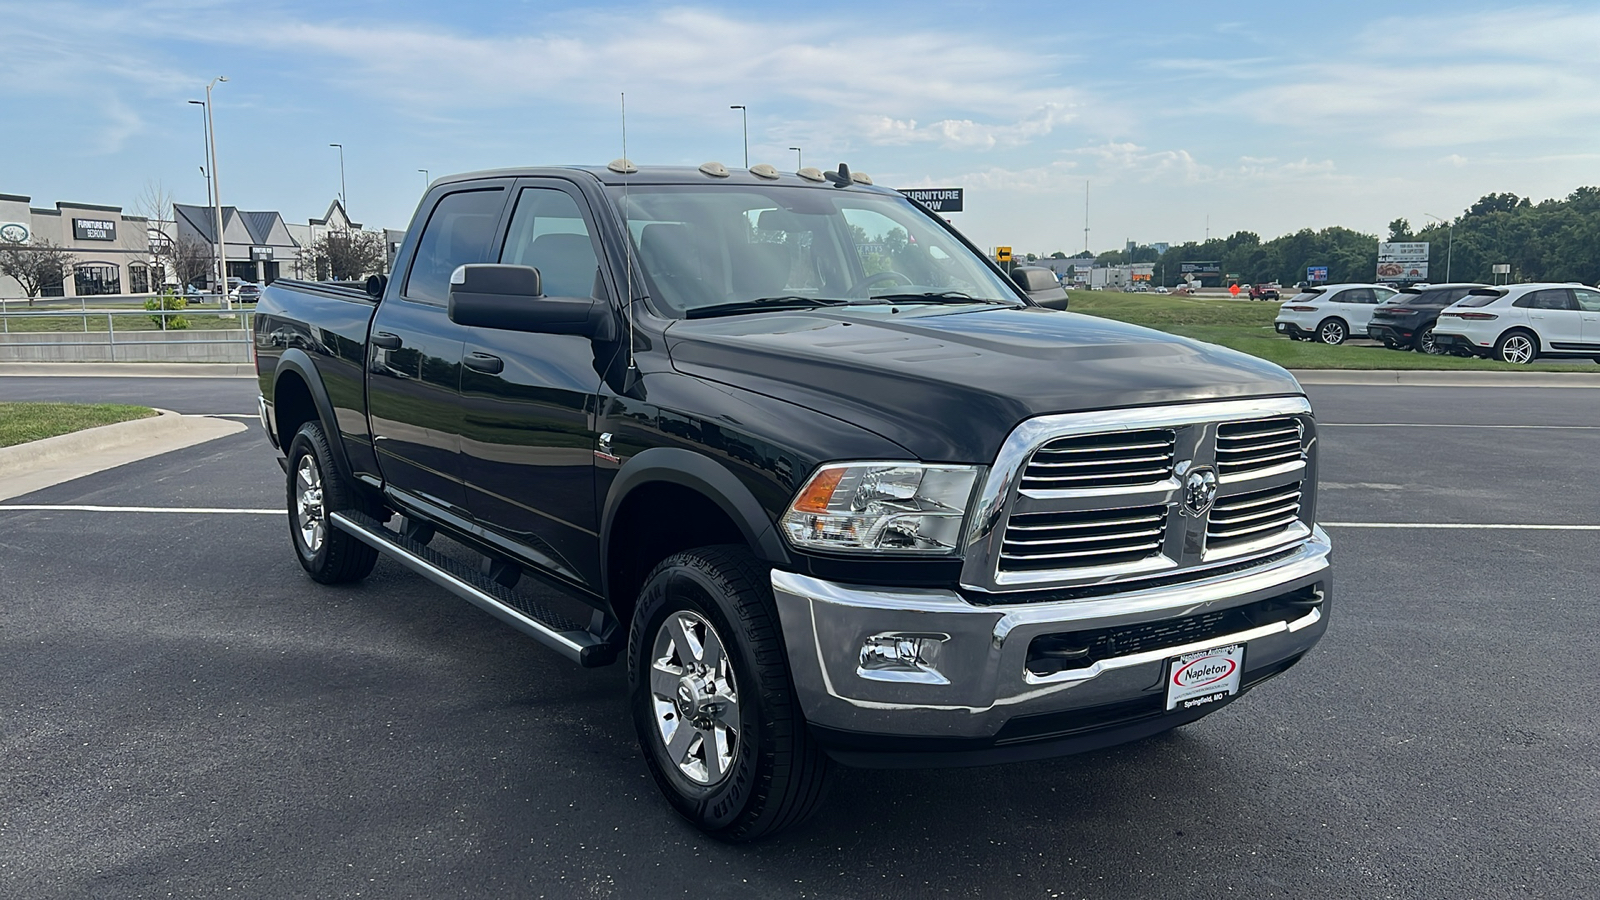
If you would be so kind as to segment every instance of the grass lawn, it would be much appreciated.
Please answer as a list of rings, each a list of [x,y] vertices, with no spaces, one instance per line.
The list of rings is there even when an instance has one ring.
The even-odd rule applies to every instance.
[[[1562,371],[1600,373],[1595,364],[1583,361],[1555,364],[1539,363],[1529,368],[1490,360],[1394,351],[1364,340],[1336,346],[1296,341],[1275,333],[1273,325],[1280,304],[1269,302],[1256,302],[1103,291],[1071,291],[1070,310],[1136,324],[1229,347],[1293,369],[1404,369],[1504,371]]]
[[[155,411],[145,407],[109,404],[83,404],[32,402],[0,402],[0,447],[6,447],[94,427],[153,416]]]

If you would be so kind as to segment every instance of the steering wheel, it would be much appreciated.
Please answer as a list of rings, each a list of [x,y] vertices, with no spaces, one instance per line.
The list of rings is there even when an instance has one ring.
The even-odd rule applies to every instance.
[[[877,284],[893,282],[903,286],[909,286],[915,283],[910,278],[898,272],[891,270],[887,270],[866,277],[852,285],[845,291],[848,296],[866,296],[867,289]]]

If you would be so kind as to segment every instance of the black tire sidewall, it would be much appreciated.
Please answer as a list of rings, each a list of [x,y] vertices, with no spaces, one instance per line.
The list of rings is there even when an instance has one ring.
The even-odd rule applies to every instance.
[[[730,608],[734,601],[714,578],[680,554],[665,561],[648,580],[641,594],[630,635],[629,660],[630,706],[651,773],[675,809],[705,830],[713,833],[738,821],[756,791],[761,752],[767,736],[763,723],[762,694],[764,688],[751,662],[752,652],[749,636],[732,622],[738,613]],[[739,735],[731,772],[717,785],[701,786],[687,779],[667,757],[654,718],[649,677],[655,635],[668,616],[684,609],[706,617],[718,634],[732,668],[739,697]]]
[[[322,545],[315,553],[309,552],[300,533],[297,500],[297,474],[301,458],[311,456],[322,480],[324,497],[324,511],[328,508],[327,500],[330,493],[329,474],[323,456],[319,451],[318,443],[325,444],[319,428],[313,424],[308,424],[297,432],[290,446],[288,457],[287,499],[291,539],[298,556],[308,571],[316,571],[324,566],[331,542],[331,529],[325,521],[325,533]]]

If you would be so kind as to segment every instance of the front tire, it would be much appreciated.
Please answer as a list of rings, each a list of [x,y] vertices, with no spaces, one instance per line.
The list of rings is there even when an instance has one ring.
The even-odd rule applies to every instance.
[[[1493,355],[1497,360],[1516,365],[1527,365],[1534,361],[1538,354],[1537,341],[1532,335],[1521,331],[1514,331],[1502,336],[1496,344]]]
[[[832,763],[812,738],[795,698],[766,569],[742,546],[719,546],[680,552],[661,562],[646,580],[631,623],[629,643],[630,704],[643,755],[656,783],[676,810],[701,830],[722,840],[752,841],[804,821],[822,804]]]
[[[1343,344],[1348,337],[1348,328],[1342,320],[1335,318],[1325,320],[1318,326],[1317,335],[1318,342],[1332,346]]]
[[[361,507],[361,498],[341,474],[334,463],[330,445],[318,422],[305,423],[293,437],[288,455],[287,500],[291,538],[301,565],[314,580],[328,585],[358,581],[371,572],[377,560],[377,551],[351,535],[333,527],[329,519],[330,512]]]

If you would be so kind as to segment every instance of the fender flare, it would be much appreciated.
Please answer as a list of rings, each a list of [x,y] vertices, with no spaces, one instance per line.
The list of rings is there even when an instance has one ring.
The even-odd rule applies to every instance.
[[[747,486],[725,466],[708,456],[681,448],[656,447],[644,450],[629,459],[613,479],[604,502],[600,528],[602,573],[609,573],[611,535],[617,513],[625,500],[634,490],[647,484],[664,482],[692,489],[711,500],[739,527],[748,545],[758,558],[776,566],[788,566],[790,562],[788,551],[772,519]]]
[[[283,351],[273,372],[273,402],[274,428],[276,428],[278,382],[286,372],[294,372],[305,383],[311,395],[316,412],[334,456],[334,462],[348,483],[354,483],[353,473],[346,456],[343,440],[338,428],[331,401],[313,360],[303,349],[291,348]],[[286,456],[294,436],[282,434],[280,428],[279,439]]]

